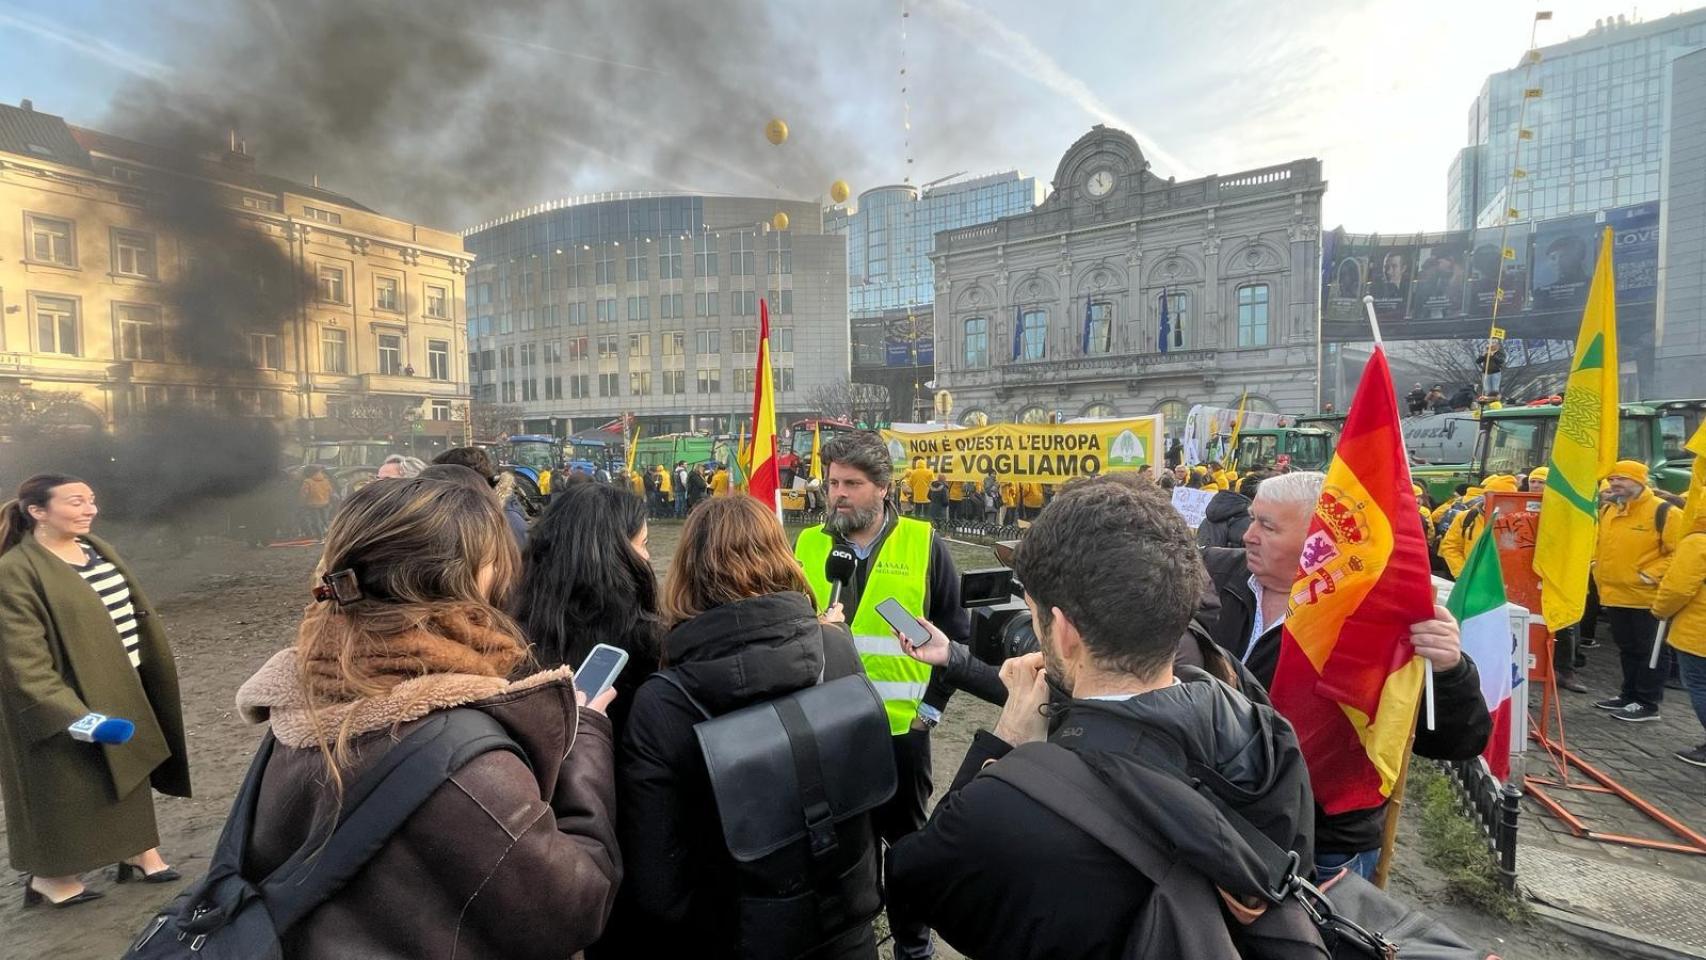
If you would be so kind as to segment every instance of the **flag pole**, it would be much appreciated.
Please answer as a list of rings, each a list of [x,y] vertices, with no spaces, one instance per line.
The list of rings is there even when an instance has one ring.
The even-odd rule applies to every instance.
[[[1373,881],[1374,885],[1384,890],[1387,886],[1395,851],[1395,843],[1401,816],[1413,751],[1415,728],[1412,723],[1412,730],[1399,773],[1388,801],[1384,816],[1381,846]]]
[[[1435,682],[1433,662],[1424,658],[1424,699],[1426,728],[1431,731],[1436,730],[1435,699]],[[1364,295],[1363,300],[1366,314],[1372,329],[1374,341],[1377,347],[1383,349],[1384,345],[1374,307],[1374,299],[1372,295]],[[1410,471],[1407,449],[1401,433],[1398,438],[1406,474]]]

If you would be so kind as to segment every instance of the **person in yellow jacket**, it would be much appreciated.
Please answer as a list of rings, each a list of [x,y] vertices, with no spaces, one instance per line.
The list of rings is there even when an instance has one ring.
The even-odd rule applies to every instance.
[[[1681,513],[1655,496],[1648,486],[1648,467],[1639,461],[1619,460],[1608,474],[1606,501],[1600,508],[1598,538],[1592,573],[1602,607],[1620,654],[1623,678],[1619,696],[1597,702],[1595,706],[1611,712],[1615,718],[1631,722],[1657,720],[1669,671],[1668,650],[1662,650],[1657,668],[1648,667],[1659,622],[1651,611],[1659,585],[1667,574],[1671,556],[1681,538]]]
[[[1680,678],[1689,695],[1698,720],[1706,729],[1706,510],[1703,510],[1678,541],[1668,569],[1658,586],[1650,611],[1657,619],[1670,621],[1666,639],[1678,660]],[[1706,742],[1692,749],[1675,752],[1677,759],[1695,766],[1706,767]],[[1692,496],[1705,496],[1698,489]]]
[[[1446,514],[1467,499],[1480,496],[1483,490],[1478,486],[1460,484],[1455,490],[1452,496],[1448,498],[1432,510],[1430,517],[1437,530],[1444,524]]]
[[[671,472],[661,464],[654,467],[658,475],[658,487],[660,495],[665,502],[674,502],[673,489]]]
[[[1021,502],[1023,507],[1021,516],[1034,519],[1043,507],[1044,503],[1044,494],[1043,485],[1038,482],[1027,482],[1020,485]]]
[[[1514,477],[1503,475],[1488,476],[1480,488],[1469,488],[1478,496],[1466,499],[1467,509],[1460,511],[1440,537],[1438,553],[1447,566],[1453,579],[1460,575],[1474,541],[1486,528],[1485,503],[1484,494],[1494,492],[1516,492],[1517,485]]]
[[[719,463],[710,481],[711,492],[713,496],[727,494],[730,489],[730,476],[726,467]]]
[[[925,465],[923,458],[915,458],[913,466],[903,479],[903,486],[910,492],[913,514],[920,516],[927,516],[929,512],[929,490],[935,474]]]
[[[997,523],[1003,527],[1007,524],[1009,516],[1013,515],[1020,502],[1020,484],[1009,481],[1000,483],[1000,490],[1001,504]]]
[[[948,484],[948,497],[949,501],[948,514],[949,519],[956,520],[963,518],[965,494],[964,483],[950,480]]]
[[[628,478],[631,491],[642,499],[645,499],[646,493],[644,479],[641,471],[637,470],[629,474]]]

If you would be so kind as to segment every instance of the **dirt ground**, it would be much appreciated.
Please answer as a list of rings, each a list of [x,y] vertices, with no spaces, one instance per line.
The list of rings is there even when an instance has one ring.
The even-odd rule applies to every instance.
[[[107,526],[99,531],[119,547],[157,607],[178,657],[195,794],[193,799],[156,798],[164,855],[190,879],[172,885],[114,884],[111,869],[84,877],[91,887],[106,894],[105,900],[63,911],[21,908],[21,882],[15,876],[0,887],[0,960],[105,960],[119,956],[153,911],[204,872],[231,802],[262,732],[237,718],[232,701],[238,686],[274,652],[290,642],[307,597],[308,581],[318,553],[315,547],[249,547],[221,538],[194,538]],[[1409,844],[1401,846],[1398,888],[1444,912],[1460,930],[1506,957],[1597,957],[1541,930],[1515,931],[1440,903],[1439,886]],[[993,726],[996,709],[963,694],[956,697],[932,740],[937,785],[949,782],[976,728]],[[676,525],[663,522],[652,527],[654,565],[663,573],[674,546]],[[955,545],[954,552],[963,570],[993,564],[985,548]],[[958,957],[942,944],[938,956]]]

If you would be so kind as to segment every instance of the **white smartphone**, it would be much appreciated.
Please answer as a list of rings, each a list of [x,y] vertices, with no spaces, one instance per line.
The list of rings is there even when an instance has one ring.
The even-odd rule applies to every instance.
[[[588,701],[595,699],[611,687],[629,659],[628,652],[612,645],[602,643],[595,646],[574,673],[573,682],[576,688],[585,694]]]

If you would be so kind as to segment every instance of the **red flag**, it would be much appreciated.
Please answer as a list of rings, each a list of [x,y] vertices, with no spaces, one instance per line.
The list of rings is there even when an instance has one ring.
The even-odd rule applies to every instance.
[[[747,481],[747,491],[770,507],[780,517],[779,488],[780,484],[776,445],[774,388],[769,351],[767,302],[760,299],[760,324],[753,404],[753,431],[750,457],[751,471]]]
[[[1434,599],[1426,543],[1415,504],[1400,428],[1396,395],[1383,347],[1377,345],[1358,385],[1305,542],[1283,632],[1280,655],[1271,690],[1272,704],[1295,727],[1318,801],[1328,814],[1377,807],[1389,797],[1409,750],[1426,669],[1409,643],[1409,625],[1433,617]]]

